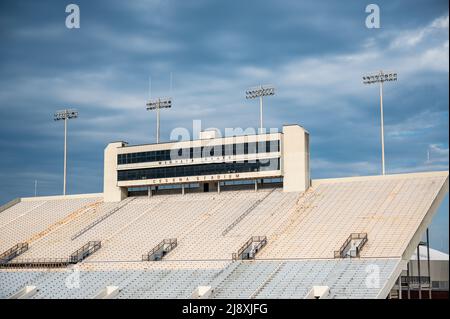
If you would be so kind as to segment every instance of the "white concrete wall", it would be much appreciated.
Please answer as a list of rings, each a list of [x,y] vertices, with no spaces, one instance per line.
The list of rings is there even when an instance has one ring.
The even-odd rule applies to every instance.
[[[449,260],[430,260],[431,275],[432,281],[440,281],[449,282]],[[410,276],[418,276],[418,265],[417,260],[410,260]],[[421,269],[420,274],[425,277],[428,276],[428,265],[427,260],[420,260],[420,267]],[[407,272],[403,271],[401,276],[406,276]]]
[[[115,142],[108,144],[104,151],[104,202],[118,202],[122,200],[127,197],[127,188],[122,188],[117,186],[117,159],[118,149],[124,146],[126,144],[123,142]]]
[[[308,189],[310,185],[309,152],[309,133],[298,125],[285,125],[283,128],[282,147],[281,145],[282,158],[283,190],[288,192],[299,191],[304,191]]]

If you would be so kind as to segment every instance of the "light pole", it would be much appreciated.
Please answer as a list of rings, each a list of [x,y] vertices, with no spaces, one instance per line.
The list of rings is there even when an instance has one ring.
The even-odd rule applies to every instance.
[[[263,97],[265,96],[274,95],[275,93],[275,89],[273,86],[269,85],[260,85],[260,86],[248,89],[246,92],[246,99],[253,99],[259,97],[260,101],[260,130],[262,134],[263,126]]]
[[[147,105],[147,110],[156,110],[157,118],[157,127],[156,131],[157,143],[159,143],[160,137],[160,109],[163,108],[171,108],[172,104],[172,102],[171,98],[158,98],[154,100],[150,100],[146,105]]]
[[[397,73],[391,73],[393,72],[385,73],[380,71],[377,73],[363,76],[363,84],[370,84],[379,83],[380,101],[380,105],[381,127],[381,138],[382,160],[382,175],[385,175],[385,164],[384,129],[384,124],[383,101],[383,83],[389,81],[397,81]]]
[[[66,195],[66,185],[67,177],[66,179],[67,167],[67,120],[77,118],[78,116],[78,111],[75,109],[64,109],[66,110],[61,110],[56,112],[54,115],[54,119],[55,121],[64,120],[64,170],[63,191],[63,195]]]

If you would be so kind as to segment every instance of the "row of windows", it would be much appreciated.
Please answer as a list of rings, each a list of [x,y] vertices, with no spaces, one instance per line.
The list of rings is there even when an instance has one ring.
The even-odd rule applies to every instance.
[[[188,165],[169,167],[158,168],[138,169],[118,171],[118,181],[136,180],[147,179],[168,178],[194,176],[225,174],[251,172],[280,170],[280,158],[271,158],[273,159],[251,161],[223,163]]]
[[[223,156],[249,154],[276,152],[280,152],[280,145],[279,140],[274,140],[272,141],[267,141],[233,144],[229,144],[209,146],[163,150],[143,152],[123,154],[118,154],[118,164],[128,164],[161,161],[167,161],[181,159],[188,159],[201,158],[215,156]]]

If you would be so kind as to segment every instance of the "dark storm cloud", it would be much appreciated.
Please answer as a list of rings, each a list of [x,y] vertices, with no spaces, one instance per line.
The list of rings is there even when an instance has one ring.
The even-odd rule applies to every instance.
[[[313,178],[379,174],[379,115],[377,87],[364,86],[361,82],[362,74],[383,68],[399,72],[399,82],[387,84],[385,90],[385,108],[387,168],[389,172],[448,170],[448,1],[379,1],[382,29],[368,29],[364,27],[366,2],[360,1],[277,1],[273,0],[223,1],[198,0],[194,1],[153,0],[145,1],[74,1],[81,9],[81,28],[68,30],[64,23],[66,17],[64,1],[5,1],[0,3],[0,197],[0,202],[34,194],[34,179],[38,180],[39,194],[55,194],[61,192],[63,135],[62,124],[53,122],[52,115],[55,110],[65,107],[77,107],[81,117],[69,123],[69,189],[71,193],[102,191],[102,164],[103,148],[109,141],[122,139],[132,143],[152,142],[154,138],[154,114],[146,113],[144,106],[148,93],[148,76],[152,76],[152,95],[174,95],[174,108],[162,113],[162,134],[167,140],[173,127],[192,128],[192,119],[200,119],[205,127],[254,127],[257,123],[257,105],[242,96],[246,87],[262,83],[273,83],[277,88],[277,95],[267,99],[265,110],[266,126],[281,128],[283,123],[300,123],[311,132],[312,174]],[[433,223],[435,248],[448,250],[448,230],[437,225],[448,224],[448,198]],[[173,90],[169,89],[169,73],[173,72]]]

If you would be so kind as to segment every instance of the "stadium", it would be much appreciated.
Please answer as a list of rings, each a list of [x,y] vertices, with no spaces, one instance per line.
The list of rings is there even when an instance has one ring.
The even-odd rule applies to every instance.
[[[120,299],[212,298],[255,299],[280,298],[286,299],[369,298],[424,298],[439,297],[433,293],[429,242],[421,240],[428,235],[428,227],[448,190],[448,172],[444,171],[325,179],[310,179],[310,137],[308,131],[296,124],[284,125],[281,132],[221,137],[214,131],[203,131],[197,140],[131,146],[122,141],[109,143],[104,150],[104,193],[22,198],[16,199],[0,207],[0,298],[23,299],[71,298]],[[448,256],[442,267],[447,267],[447,297],[448,293]]]

